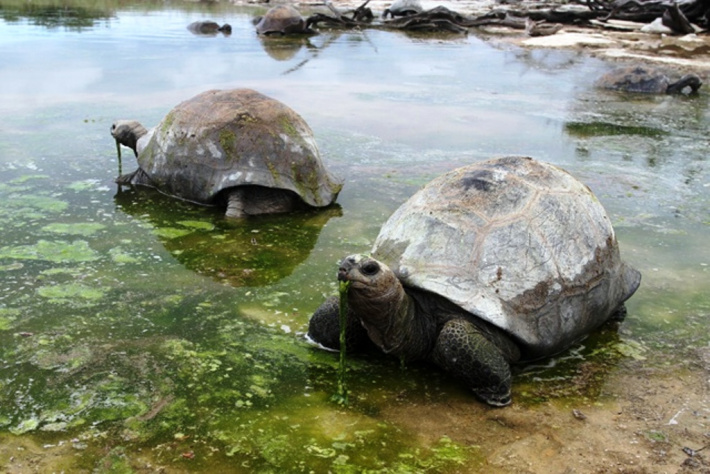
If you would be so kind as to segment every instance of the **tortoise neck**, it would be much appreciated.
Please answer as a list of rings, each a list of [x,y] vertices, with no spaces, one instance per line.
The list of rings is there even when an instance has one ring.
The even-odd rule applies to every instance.
[[[426,317],[422,313],[415,300],[405,290],[395,276],[385,290],[377,292],[371,291],[353,291],[352,287],[348,296],[349,304],[366,330],[370,338],[383,352],[394,355],[404,360],[412,360],[423,359],[430,352],[432,335],[426,330],[428,326]]]
[[[697,75],[693,74],[687,74],[678,81],[669,85],[666,90],[667,94],[682,93],[686,87],[690,87],[692,93],[696,93],[702,84],[702,82]]]

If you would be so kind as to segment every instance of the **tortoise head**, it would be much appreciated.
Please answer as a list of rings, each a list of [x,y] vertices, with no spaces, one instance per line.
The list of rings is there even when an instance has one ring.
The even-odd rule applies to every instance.
[[[342,281],[349,281],[348,298],[349,308],[365,328],[369,337],[383,352],[402,357],[406,360],[416,359],[420,351],[428,347],[429,333],[424,330],[416,319],[414,309],[410,304],[410,299],[396,274],[384,263],[365,255],[350,255],[341,261],[337,278]]]
[[[355,305],[355,309],[360,306],[370,308],[374,306],[380,306],[379,314],[384,315],[390,311],[383,311],[384,307],[399,301],[404,290],[399,280],[393,271],[385,264],[366,255],[357,254],[345,257],[340,263],[338,274],[338,280],[350,282],[349,297],[349,302]]]
[[[143,136],[147,134],[147,130],[138,122],[134,120],[118,120],[111,125],[111,134],[116,141],[117,147],[119,150],[119,157],[120,155],[120,145],[123,145],[132,149],[137,157],[138,156],[137,145],[138,140]]]
[[[338,279],[342,281],[349,281],[348,302],[351,308],[366,327],[380,326],[387,327],[392,325],[394,319],[398,318],[405,292],[399,280],[393,271],[385,264],[369,256],[356,254],[345,257],[340,263],[338,274]]]
[[[346,257],[341,261],[338,271],[338,280],[351,282],[351,287],[365,292],[374,295],[380,291],[385,289],[393,284],[399,284],[398,279],[387,265],[377,260],[366,255],[359,254],[355,254]]]
[[[674,83],[668,85],[666,92],[669,94],[679,93],[683,93],[683,90],[688,87],[690,88],[690,93],[695,94],[702,85],[701,79],[695,74],[685,74],[681,79]]]

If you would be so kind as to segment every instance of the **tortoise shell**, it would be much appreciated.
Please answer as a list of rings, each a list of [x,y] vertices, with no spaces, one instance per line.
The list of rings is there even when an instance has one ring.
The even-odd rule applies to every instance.
[[[147,173],[155,187],[168,194],[199,203],[211,204],[221,191],[240,185],[254,185],[293,191],[307,204],[318,207],[332,204],[343,184],[327,171],[322,161],[311,129],[299,115],[281,102],[249,89],[207,91],[179,104],[152,130],[138,143],[138,162],[141,169]]]
[[[384,11],[383,15],[385,18],[388,13],[392,16],[403,16],[414,15],[420,13],[424,11],[422,6],[419,0],[396,0]]]
[[[405,287],[413,287],[443,296],[468,312],[506,331],[516,340],[531,358],[553,354],[566,348],[605,321],[638,287],[641,274],[621,261],[617,240],[609,218],[589,188],[560,168],[525,157],[504,157],[460,168],[436,178],[407,201],[383,225],[372,250],[373,257],[384,262],[393,270]]]
[[[619,91],[658,94],[665,94],[671,82],[667,75],[658,69],[646,68],[639,66],[627,66],[613,69],[602,76],[597,82],[597,86],[603,89]]]
[[[307,32],[306,22],[299,12],[293,7],[289,5],[279,5],[269,9],[265,15],[256,23],[256,29],[258,34],[266,35],[273,34],[294,34]]]

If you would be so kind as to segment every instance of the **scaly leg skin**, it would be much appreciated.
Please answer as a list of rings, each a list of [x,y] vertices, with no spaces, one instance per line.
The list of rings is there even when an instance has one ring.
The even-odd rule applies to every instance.
[[[339,350],[340,346],[339,297],[334,296],[327,299],[314,313],[309,322],[308,337],[313,341],[327,348],[335,350]],[[363,347],[369,339],[365,330],[354,315],[349,310],[347,319],[346,336],[346,348],[347,352],[351,352]]]
[[[512,377],[509,363],[499,348],[483,335],[481,331],[474,325],[464,319],[452,319],[445,324],[437,339],[432,355],[434,362],[459,379],[472,390],[478,398],[490,405],[500,407],[505,406],[511,403],[511,381]]]
[[[227,209],[225,214],[227,218],[243,218],[248,216],[289,212],[299,207],[299,198],[292,192],[279,189],[275,189],[258,186],[245,185],[236,187],[228,191],[227,200]]]
[[[225,216],[228,218],[235,218],[237,219],[246,217],[246,214],[244,210],[245,204],[245,190],[241,188],[235,188],[229,192],[226,211]]]

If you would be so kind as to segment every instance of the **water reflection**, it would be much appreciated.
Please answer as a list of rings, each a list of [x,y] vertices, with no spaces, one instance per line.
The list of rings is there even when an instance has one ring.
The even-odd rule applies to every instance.
[[[231,35],[232,31],[232,26],[226,23],[220,26],[217,22],[206,20],[208,21],[197,21],[190,23],[187,27],[188,31],[197,36],[214,37],[221,33],[223,36],[227,37]]]
[[[118,192],[114,197],[117,209],[151,224],[159,240],[175,259],[190,270],[234,287],[249,287],[270,285],[290,275],[294,269],[308,258],[316,243],[322,229],[330,219],[343,215],[340,206],[334,205],[322,210],[312,210],[286,215],[261,216],[235,221],[225,219],[221,213],[202,207],[178,201],[149,188],[135,188]]]
[[[80,31],[97,26],[101,21],[106,22],[115,17],[113,10],[100,2],[78,2],[48,1],[30,2],[18,0],[3,1],[0,5],[0,17],[8,23],[14,23],[27,20],[33,25],[53,29],[61,27],[73,31]]]
[[[292,59],[304,47],[310,54],[309,59],[317,56],[317,52],[320,48],[316,47],[307,36],[299,36],[259,35],[258,38],[261,45],[268,56],[278,61],[286,61]],[[328,47],[326,42],[323,47]]]

